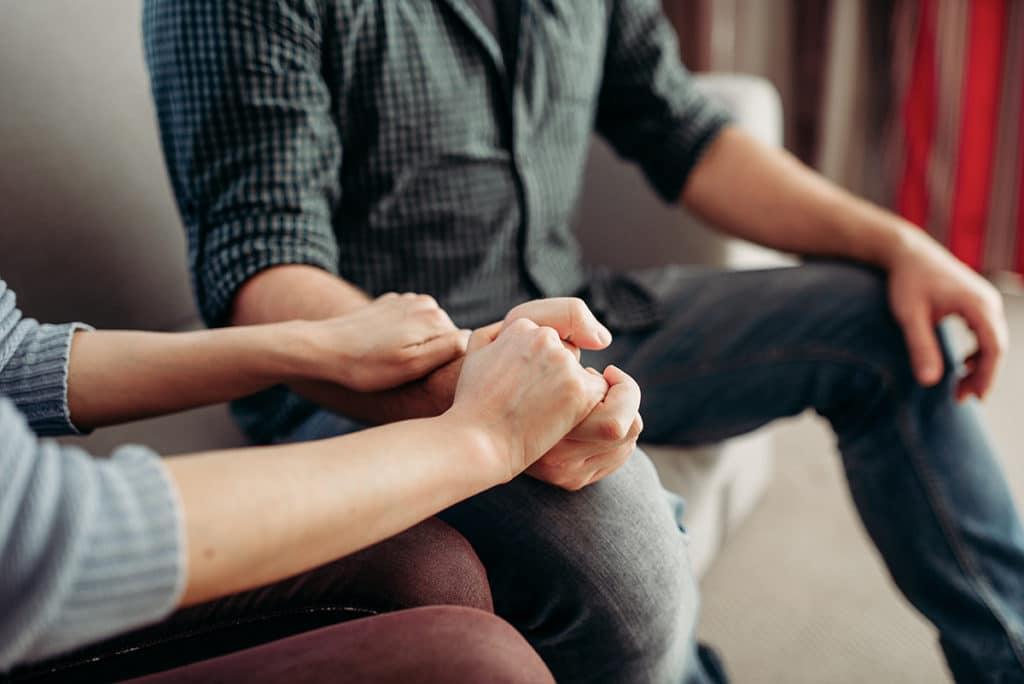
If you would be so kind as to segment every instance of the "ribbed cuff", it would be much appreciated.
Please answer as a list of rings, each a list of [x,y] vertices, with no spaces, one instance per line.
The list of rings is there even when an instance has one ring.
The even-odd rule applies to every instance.
[[[90,522],[81,539],[75,558],[71,584],[66,586],[52,640],[46,647],[52,652],[60,652],[77,646],[100,635],[104,638],[158,621],[171,613],[179,602],[186,580],[185,535],[177,491],[158,456],[146,448],[130,446],[119,450],[95,472],[96,488],[88,506],[93,511],[82,511]]]
[[[68,399],[69,358],[72,337],[76,332],[94,330],[90,326],[80,323],[57,325],[39,325],[32,336],[12,357],[4,373],[4,381],[0,390],[9,397],[26,417],[32,430],[37,434],[46,436],[72,434],[82,434],[71,421]]]

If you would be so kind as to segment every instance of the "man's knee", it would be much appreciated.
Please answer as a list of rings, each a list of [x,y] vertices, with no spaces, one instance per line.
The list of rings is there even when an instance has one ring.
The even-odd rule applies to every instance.
[[[902,331],[891,311],[886,276],[882,271],[860,265],[828,262],[806,266],[806,279],[803,286],[807,311],[814,312],[813,324],[817,330],[809,331],[814,337],[820,337],[841,361],[843,356],[849,359],[851,369],[871,372],[886,382],[902,385],[912,378],[909,356]]]
[[[628,681],[679,681],[696,620],[697,594],[684,541],[648,458],[638,451],[623,468],[601,481],[572,494],[559,493],[546,485],[529,483],[530,488],[543,487],[537,495],[549,494],[560,503],[535,523],[549,528],[532,548],[508,549],[505,562],[519,557],[512,587],[495,585],[498,612],[509,617],[539,649],[560,681],[587,681],[600,672]]]
[[[835,297],[835,303],[823,303],[812,321],[817,330],[809,330],[812,346],[819,341],[827,362],[821,367],[825,382],[819,383],[824,392],[815,400],[815,408],[831,421],[840,435],[855,436],[871,428],[878,418],[892,415],[897,407],[927,397],[952,399],[956,365],[952,349],[941,329],[936,329],[937,341],[946,361],[944,379],[936,388],[924,391],[916,380],[904,333],[891,311],[885,274],[865,267],[841,264],[821,264],[807,267],[814,270],[807,290],[819,289]],[[819,302],[830,295],[816,296]]]

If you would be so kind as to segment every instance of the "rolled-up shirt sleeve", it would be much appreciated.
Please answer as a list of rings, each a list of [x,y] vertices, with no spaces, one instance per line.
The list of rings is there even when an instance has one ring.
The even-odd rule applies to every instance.
[[[225,325],[237,290],[256,273],[276,265],[306,264],[337,272],[337,246],[332,227],[332,212],[340,198],[341,141],[331,113],[331,94],[322,77],[323,6],[314,0],[235,0],[226,3],[201,0],[146,0],[143,20],[146,54],[168,170],[187,232],[194,289],[201,314],[209,325]]]
[[[659,195],[668,202],[677,201],[690,173],[696,165],[707,145],[730,119],[726,112],[697,91],[693,78],[681,63],[675,32],[663,14],[660,0],[613,0],[602,85],[599,97],[596,128],[621,156],[638,163]]]
[[[40,660],[161,619],[170,613],[181,598],[185,580],[184,537],[177,494],[157,455],[141,447],[124,447],[108,459],[94,459],[80,449],[37,438],[12,402],[0,397],[0,607],[0,673],[16,665]]]

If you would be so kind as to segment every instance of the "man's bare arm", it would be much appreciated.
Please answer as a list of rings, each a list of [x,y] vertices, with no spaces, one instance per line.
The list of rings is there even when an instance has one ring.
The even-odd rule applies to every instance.
[[[913,227],[872,204],[845,191],[808,168],[787,152],[764,144],[737,128],[726,127],[710,145],[688,181],[681,198],[683,204],[725,232],[750,241],[787,252],[844,257],[884,266],[902,237],[902,232]]]
[[[235,298],[230,321],[234,325],[250,325],[299,319],[317,320],[339,316],[366,305],[372,300],[366,293],[344,280],[318,268],[304,265],[284,265],[265,270],[252,278],[241,288]],[[302,382],[291,385],[295,391],[324,407],[370,424],[381,424],[406,419],[440,415],[451,406],[462,360],[459,358],[419,380],[394,389],[377,392],[359,392],[327,382]]]
[[[943,359],[933,326],[947,315],[961,315],[978,338],[978,351],[967,361],[968,373],[960,382],[957,395],[982,397],[988,392],[1009,339],[1001,298],[994,288],[914,225],[834,185],[785,152],[763,144],[736,128],[726,128],[717,136],[695,168],[680,198],[682,203],[725,232],[767,246],[795,253],[843,257],[877,265],[888,272],[890,306],[904,333],[917,379],[923,386],[935,385],[943,375]]]

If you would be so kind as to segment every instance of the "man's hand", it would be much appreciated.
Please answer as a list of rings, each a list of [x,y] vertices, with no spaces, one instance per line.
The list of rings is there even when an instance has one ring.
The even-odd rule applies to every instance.
[[[517,320],[525,317],[538,325],[554,328],[563,341],[579,349],[598,350],[608,347],[612,339],[611,333],[599,322],[582,299],[571,297],[534,300],[518,305],[509,311],[502,323],[502,330]]]
[[[681,198],[683,204],[726,233],[776,249],[806,255],[836,256],[885,267],[890,276],[890,305],[906,336],[916,378],[923,385],[932,386],[942,378],[943,362],[933,326],[946,315],[962,315],[978,339],[978,351],[967,360],[968,373],[956,390],[961,399],[973,394],[983,398],[990,387],[1009,338],[999,295],[992,287],[917,228],[889,212],[852,195],[811,170],[788,153],[765,145],[737,128],[726,127],[708,147],[687,182]],[[737,202],[734,189],[743,188],[743,202]]]
[[[947,315],[959,315],[966,321],[977,339],[977,349],[966,361],[967,373],[957,386],[957,396],[961,400],[971,395],[984,398],[991,386],[1001,359],[1008,346],[1008,330],[1001,297],[991,285],[960,262],[935,242],[914,228],[906,231],[887,264],[889,271],[889,292],[891,308],[906,337],[915,374],[922,386],[934,386],[943,376],[943,359],[935,332],[935,325]]]

